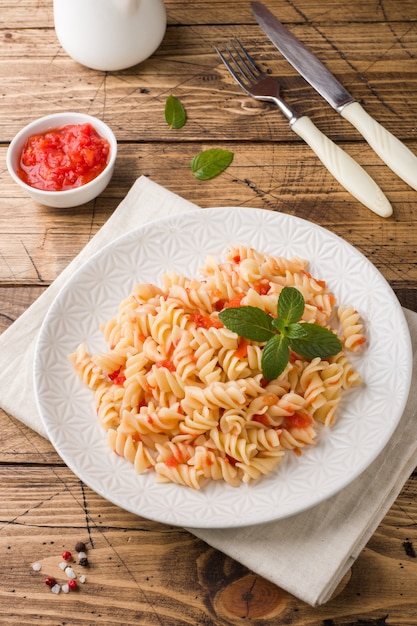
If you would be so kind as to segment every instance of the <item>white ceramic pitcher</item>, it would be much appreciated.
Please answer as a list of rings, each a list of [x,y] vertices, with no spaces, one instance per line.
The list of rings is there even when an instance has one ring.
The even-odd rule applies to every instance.
[[[114,71],[133,66],[151,56],[161,43],[165,33],[167,21],[164,0],[54,0],[54,21],[56,34],[62,47],[73,59],[90,68],[105,71]]]

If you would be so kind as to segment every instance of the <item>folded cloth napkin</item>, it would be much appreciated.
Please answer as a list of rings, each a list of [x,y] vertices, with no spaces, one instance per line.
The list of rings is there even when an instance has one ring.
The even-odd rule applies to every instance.
[[[276,522],[235,529],[187,529],[195,535],[312,606],[316,606],[326,602],[360,553],[395,500],[401,489],[417,464],[417,388],[413,380],[410,397],[399,425],[390,441],[380,455],[362,475],[336,495],[306,512]],[[0,407],[45,437],[46,433],[36,407],[33,388],[32,371],[35,346],[40,325],[52,301],[63,285],[80,265],[105,244],[129,230],[154,219],[199,208],[144,177],[140,177],[129,193],[106,223],[82,251],[50,286],[18,320],[0,336]],[[413,343],[414,365],[414,378],[417,377],[416,359],[417,351],[417,314],[405,309]]]

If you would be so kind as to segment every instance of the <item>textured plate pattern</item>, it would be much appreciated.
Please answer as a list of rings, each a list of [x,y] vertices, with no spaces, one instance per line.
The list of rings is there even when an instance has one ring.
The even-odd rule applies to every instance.
[[[200,210],[153,222],[123,236],[97,253],[74,275],[55,300],[41,329],[36,352],[34,376],[38,407],[51,441],[67,465],[94,490],[117,505],[144,517],[173,525],[210,528],[233,527],[270,521],[297,513],[315,505],[339,491],[360,474],[384,448],[400,418],[408,395],[411,373],[411,347],[408,329],[401,307],[385,279],[365,257],[343,240],[326,230],[299,218],[262,210],[230,207]],[[253,484],[234,488],[218,483],[210,484],[199,492],[180,486],[155,484],[153,474],[138,476],[128,462],[112,453],[107,446],[105,433],[97,421],[90,392],[83,387],[67,356],[83,341],[92,352],[107,349],[98,327],[116,312],[119,302],[128,295],[135,282],[160,282],[161,274],[172,270],[196,277],[208,254],[223,255],[229,244],[250,245],[263,252],[289,257],[296,256],[309,260],[312,274],[327,281],[340,304],[354,304],[364,319],[369,342],[364,355],[353,360],[366,384],[346,395],[333,428],[321,430],[317,444],[297,458],[289,453],[275,472]]]

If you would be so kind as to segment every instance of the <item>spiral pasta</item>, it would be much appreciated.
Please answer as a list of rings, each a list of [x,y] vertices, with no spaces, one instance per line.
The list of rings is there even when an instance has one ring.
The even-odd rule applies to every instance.
[[[305,260],[270,256],[243,245],[229,247],[223,262],[210,255],[201,271],[202,279],[190,278],[171,272],[163,276],[162,287],[146,283],[136,285],[132,293],[120,303],[117,314],[100,327],[110,348],[106,353],[90,355],[83,343],[69,356],[83,383],[93,391],[99,421],[107,432],[110,449],[131,463],[138,473],[154,471],[158,482],[172,482],[199,490],[207,480],[219,480],[235,487],[270,473],[290,450],[300,455],[302,449],[315,443],[320,428],[334,424],[342,393],[363,382],[347,356],[349,350],[356,351],[365,344],[364,326],[353,306],[338,307],[335,298],[324,281],[311,276]],[[339,333],[343,348],[340,353],[325,360],[317,358],[309,360],[291,352],[290,360],[282,374],[276,380],[266,381],[261,370],[262,343],[245,340],[223,326],[218,315],[225,307],[245,305],[255,306],[275,316],[279,294],[285,286],[293,286],[303,294],[305,305],[302,321],[324,325]]]

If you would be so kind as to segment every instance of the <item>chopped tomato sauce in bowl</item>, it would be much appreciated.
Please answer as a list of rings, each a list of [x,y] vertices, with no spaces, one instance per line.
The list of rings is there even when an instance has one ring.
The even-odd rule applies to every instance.
[[[99,119],[82,113],[58,113],[43,117],[31,123],[20,131],[11,142],[7,154],[7,166],[12,178],[35,200],[45,205],[60,208],[74,207],[88,202],[101,194],[112,178],[117,152],[117,141],[111,129]]]

